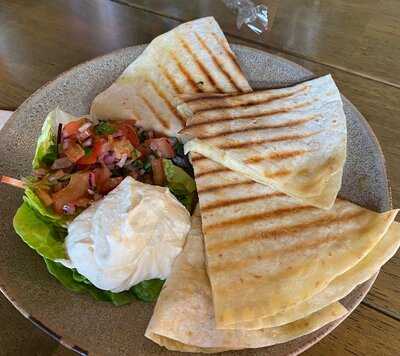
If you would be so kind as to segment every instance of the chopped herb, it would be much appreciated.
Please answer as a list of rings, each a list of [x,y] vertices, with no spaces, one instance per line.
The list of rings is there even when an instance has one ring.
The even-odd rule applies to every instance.
[[[149,172],[150,171],[152,166],[150,160],[146,160],[144,163],[143,168],[146,172]]]
[[[112,134],[117,131],[116,130],[116,129],[111,126],[108,122],[102,121],[95,127],[95,133],[99,135],[107,135]]]
[[[86,156],[90,155],[92,152],[92,148],[90,147],[84,147],[83,150],[84,148],[85,156]]]

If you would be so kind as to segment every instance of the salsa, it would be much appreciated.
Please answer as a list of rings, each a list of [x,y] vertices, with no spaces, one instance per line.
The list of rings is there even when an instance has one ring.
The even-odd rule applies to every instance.
[[[33,172],[34,178],[29,181],[29,185],[47,208],[51,208],[59,215],[74,215],[87,207],[93,202],[100,199],[118,185],[127,175],[141,182],[163,186],[167,184],[163,163],[165,159],[171,160],[175,165],[182,168],[192,176],[191,166],[183,151],[182,146],[176,138],[167,137],[153,131],[136,127],[134,120],[114,121],[100,121],[96,124],[83,117],[63,125],[59,123],[56,144],[51,155],[48,155],[41,166]]]

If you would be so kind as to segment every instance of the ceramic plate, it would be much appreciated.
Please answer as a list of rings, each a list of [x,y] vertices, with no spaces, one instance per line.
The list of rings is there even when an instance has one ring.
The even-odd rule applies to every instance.
[[[0,186],[0,213],[1,217],[0,238],[0,289],[20,312],[63,344],[82,354],[111,355],[135,354],[140,355],[174,355],[143,337],[145,330],[152,313],[153,305],[136,301],[127,306],[117,308],[109,304],[92,300],[90,296],[74,294],[65,289],[48,273],[42,260],[34,251],[27,247],[13,231],[12,220],[16,210],[21,202],[22,192],[12,187]],[[135,46],[118,51],[82,64],[61,75],[40,89],[24,102],[0,132],[0,174],[16,177],[29,175],[36,140],[46,114],[57,106],[66,111],[77,115],[87,113],[93,97],[112,83],[126,66],[142,52],[145,46]],[[363,117],[349,101],[344,98],[344,104],[348,127],[348,155],[345,168],[343,186],[340,195],[356,203],[374,210],[383,211],[391,208],[390,194],[383,156],[377,140]],[[312,78],[313,74],[304,68],[271,54],[242,46],[232,45],[233,49],[237,55],[243,69],[253,88],[264,88],[290,85]],[[313,333],[290,342],[268,348],[268,355],[284,355],[300,353],[334,329],[343,320],[338,320]],[[352,311],[361,301],[372,285],[374,277],[358,287],[341,302]],[[223,355],[265,355],[265,349],[228,352]]]

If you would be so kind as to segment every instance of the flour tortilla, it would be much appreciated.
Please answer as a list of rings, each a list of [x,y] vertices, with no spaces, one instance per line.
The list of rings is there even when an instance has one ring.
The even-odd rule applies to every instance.
[[[322,210],[300,202],[269,186],[257,183],[243,175],[233,171],[228,171],[222,166],[195,153],[192,157],[200,205],[205,244],[208,275],[211,283],[217,328],[225,328],[229,325],[265,318],[285,311],[321,292],[334,279],[359,263],[382,238],[395,218],[397,210],[379,214],[360,207],[343,199],[337,199],[331,210]]]
[[[225,95],[202,98],[191,98],[183,97],[185,103],[178,106],[178,110],[187,118],[187,127],[180,132],[187,139],[194,138],[185,145],[185,150],[199,153],[231,169],[246,175],[259,183],[271,185],[276,189],[316,207],[328,209],[333,205],[341,185],[343,171],[346,155],[346,142],[347,136],[346,119],[340,94],[331,76],[322,77],[287,88],[263,90],[245,94]]]
[[[152,318],[146,331],[145,336],[157,343],[171,350],[194,352],[218,352],[237,349],[263,347],[285,342],[312,332],[329,323],[345,315],[348,311],[339,303],[334,303],[302,320],[280,327],[255,331],[221,330],[216,330],[210,287],[205,268],[203,241],[199,214],[195,213],[192,220],[192,229],[188,236],[186,244],[182,253],[175,261],[171,274],[164,287],[158,299]]]
[[[118,79],[107,89],[95,98],[91,107],[91,114],[94,118],[111,120],[132,119],[136,120],[136,124],[144,128],[158,131],[167,135],[174,136],[183,127],[185,119],[176,109],[176,105],[182,102],[176,96],[183,93],[232,92],[249,92],[251,89],[244,75],[219,26],[213,17],[207,17],[185,23],[154,39],[137,59],[127,67]]]
[[[388,231],[367,256],[362,259],[359,263],[346,272],[336,278],[324,289],[319,293],[294,307],[274,315],[270,317],[258,319],[250,322],[228,325],[228,329],[258,330],[256,329],[275,327],[289,323],[305,317],[344,297],[360,284],[371,278],[396,252],[400,245],[400,223],[393,222]]]

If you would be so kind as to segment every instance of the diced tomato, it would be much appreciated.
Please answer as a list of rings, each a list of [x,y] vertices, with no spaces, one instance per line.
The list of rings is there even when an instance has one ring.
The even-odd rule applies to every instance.
[[[155,185],[160,185],[160,186],[164,185],[165,181],[165,176],[163,166],[162,159],[155,159],[151,161],[152,166],[153,180]]]
[[[138,148],[140,145],[140,140],[137,134],[136,129],[128,124],[122,124],[119,128],[123,134],[130,142],[133,146],[133,147]]]
[[[123,177],[112,177],[114,178],[109,178],[102,186],[100,192],[100,193],[105,194],[106,194],[112,190],[120,184],[123,179]]]
[[[100,140],[96,140],[92,148],[91,147],[91,152],[87,155],[84,156],[78,160],[77,164],[87,165],[96,163],[97,160],[102,151],[103,142]]]
[[[75,201],[86,196],[88,191],[89,185],[88,172],[80,172],[72,175],[68,185],[64,188],[57,192],[52,195],[52,198],[54,202],[54,208],[57,213],[62,213],[64,205]]]
[[[80,127],[84,124],[86,120],[83,118],[78,120],[72,121],[66,124],[63,128],[62,133],[63,131],[63,136],[64,138],[73,136],[77,134]]]
[[[104,165],[103,164],[101,168],[97,168],[94,170],[95,176],[95,184],[100,192],[103,186],[108,180],[111,176],[111,171]]]
[[[83,197],[71,202],[74,205],[81,208],[85,208],[89,206],[91,201],[90,199],[86,197]]]
[[[35,192],[40,199],[46,207],[51,205],[53,202],[53,200],[50,194],[45,189],[39,188],[35,190]]]
[[[85,154],[84,150],[82,147],[82,146],[75,142],[70,142],[67,147],[63,151],[70,161],[75,162],[76,162],[82,158]]]
[[[161,138],[154,138],[150,140],[150,147],[153,151],[157,152],[160,157],[165,158],[172,158],[175,156],[175,152],[173,147],[167,137],[163,137]]]
[[[147,156],[151,153],[151,150],[148,144],[144,143],[145,144],[142,144],[137,148],[140,152],[141,153],[141,157],[143,158]]]
[[[122,155],[126,155],[131,158],[134,147],[133,146],[127,138],[123,137],[122,139],[114,140],[112,144],[112,148],[114,152],[117,159],[120,159],[124,156]]]

